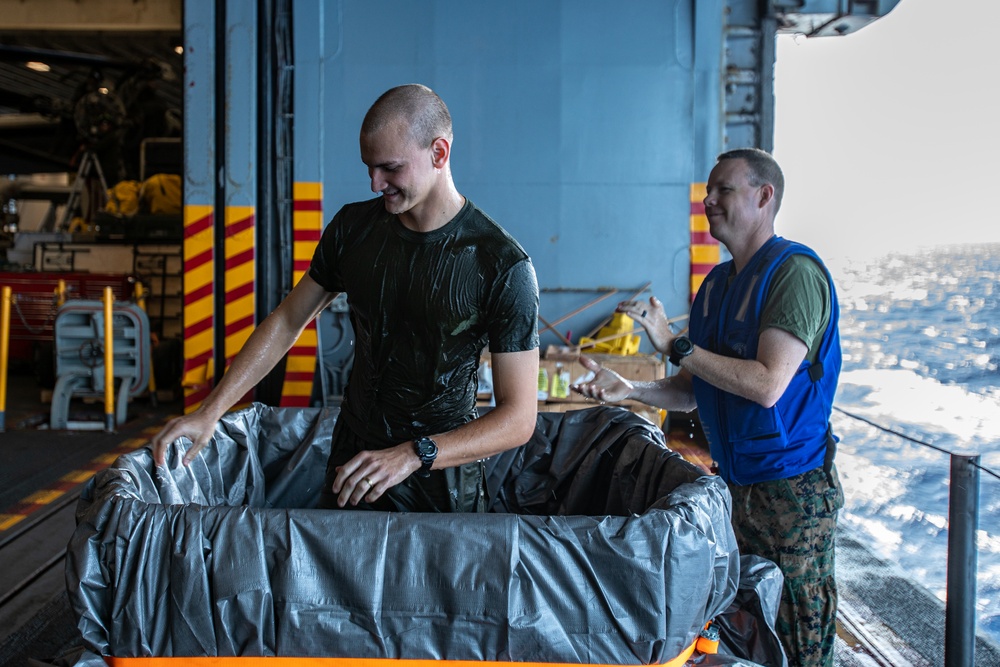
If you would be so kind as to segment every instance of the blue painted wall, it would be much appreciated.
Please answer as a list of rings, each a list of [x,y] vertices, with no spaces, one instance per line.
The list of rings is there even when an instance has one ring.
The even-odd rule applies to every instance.
[[[311,11],[321,22],[323,56],[318,83],[324,126],[317,143],[322,151],[325,215],[329,219],[342,203],[373,197],[358,146],[358,130],[369,105],[387,88],[416,81],[435,89],[450,107],[454,122],[453,172],[458,189],[509,230],[532,256],[542,291],[541,313],[550,321],[592,300],[603,286],[623,287],[622,298],[649,281],[672,315],[686,314],[688,301],[689,186],[705,179],[720,145],[721,0],[516,0],[502,3],[461,0],[343,0],[318,4],[308,0],[295,3],[296,11]],[[616,296],[558,327],[578,338],[611,311]],[[542,345],[557,342],[549,333]]]

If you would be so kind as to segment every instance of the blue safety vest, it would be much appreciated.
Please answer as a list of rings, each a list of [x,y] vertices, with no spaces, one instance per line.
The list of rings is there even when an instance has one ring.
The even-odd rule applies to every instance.
[[[693,385],[700,419],[720,474],[728,483],[743,485],[791,477],[824,465],[830,416],[841,365],[841,351],[838,327],[839,309],[832,278],[818,256],[806,246],[775,236],[756,252],[748,264],[730,280],[732,260],[717,266],[709,273],[698,292],[691,310],[690,338],[698,346],[718,354],[745,359],[756,359],[761,312],[776,270],[791,254],[805,254],[814,259],[823,269],[829,283],[832,312],[814,364],[804,360],[776,405],[770,408],[717,388],[694,376]]]

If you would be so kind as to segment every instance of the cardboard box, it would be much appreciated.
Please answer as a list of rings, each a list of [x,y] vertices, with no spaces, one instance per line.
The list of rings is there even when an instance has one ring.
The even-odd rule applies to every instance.
[[[664,362],[657,357],[648,355],[624,355],[600,353],[586,355],[599,364],[616,372],[626,379],[645,382],[663,379],[666,371]],[[545,357],[540,360],[540,367],[545,369],[551,379],[560,370],[569,372],[570,384],[577,384],[590,372],[579,363],[579,351],[551,346],[546,351]],[[550,393],[547,399],[539,404],[539,411],[555,411],[564,412],[592,407],[600,403],[570,391],[566,398],[552,395],[550,379]],[[624,401],[617,404],[646,419],[657,426],[662,426],[666,412],[637,401]]]
[[[601,365],[614,371],[626,379],[643,382],[653,381],[665,378],[665,363],[657,357],[648,355],[593,354],[586,355]],[[589,371],[580,364],[578,354],[556,353],[552,355],[551,351],[540,362],[540,368],[544,368],[550,380],[559,369],[570,372],[570,384],[576,384],[584,378]],[[577,394],[570,393],[568,399],[552,396],[551,388],[548,400],[559,400],[580,401],[584,399]]]
[[[550,378],[550,392],[548,398],[539,404],[539,411],[557,411],[562,412],[588,408],[599,403],[570,391],[567,397],[553,396],[551,390],[551,379],[558,370],[568,371],[570,376],[570,384],[577,384],[590,372],[579,363],[579,352],[551,346],[540,361],[540,368],[545,368]],[[614,371],[626,379],[647,382],[665,378],[665,363],[657,357],[645,355],[589,354],[586,355],[601,365]],[[624,401],[615,404],[626,408],[658,426],[662,426],[666,412],[637,401]]]
[[[559,372],[568,372],[568,381],[570,385],[582,380],[589,372],[579,362],[579,353],[573,349],[550,346],[539,363],[540,371],[544,370],[548,390],[539,393],[538,411],[561,412],[592,407],[600,403],[569,390],[565,397],[553,395],[553,381]],[[618,373],[627,379],[646,382],[665,378],[665,364],[659,357],[646,355],[587,354],[596,362]],[[637,401],[625,401],[615,404],[626,408],[661,427],[667,412],[649,406]],[[489,404],[490,394],[478,393],[477,402],[481,405]],[[488,352],[484,352],[480,360],[488,365],[490,360]]]

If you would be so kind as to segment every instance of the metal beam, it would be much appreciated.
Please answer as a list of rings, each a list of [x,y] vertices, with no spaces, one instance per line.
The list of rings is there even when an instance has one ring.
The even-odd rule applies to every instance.
[[[777,19],[778,30],[783,33],[805,34],[810,37],[821,36],[840,36],[850,34],[859,30],[887,14],[898,4],[899,0],[771,0]]]
[[[216,3],[202,0],[188,0],[185,15],[184,44],[186,54],[184,73],[184,116],[189,119],[202,118],[201,122],[186,122],[184,129],[184,304],[183,308],[184,342],[184,366],[182,378],[185,411],[190,412],[199,406],[214,384],[215,332],[219,324],[215,315],[216,267],[218,263],[216,235],[216,175],[217,171],[216,94],[215,88],[217,59]]]
[[[721,80],[723,88],[725,123],[724,150],[747,147],[757,147],[769,151],[773,150],[774,116],[773,84],[775,56],[776,22],[774,16],[761,9],[761,4],[728,0],[724,29],[724,54]]]

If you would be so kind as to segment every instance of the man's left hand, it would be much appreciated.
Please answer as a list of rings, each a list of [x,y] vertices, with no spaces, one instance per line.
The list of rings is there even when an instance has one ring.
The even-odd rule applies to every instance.
[[[662,302],[654,296],[651,296],[648,302],[642,301],[624,301],[619,304],[616,310],[630,317],[645,329],[649,337],[650,342],[657,351],[666,354],[670,354],[672,342],[675,337],[670,328],[670,322],[666,315]]]
[[[381,450],[366,450],[359,453],[345,464],[337,468],[337,474],[332,486],[333,493],[337,495],[338,506],[343,508],[348,504],[355,506],[362,502],[373,503],[388,490],[402,481],[421,468],[420,460],[416,455],[411,441],[396,446]]]

